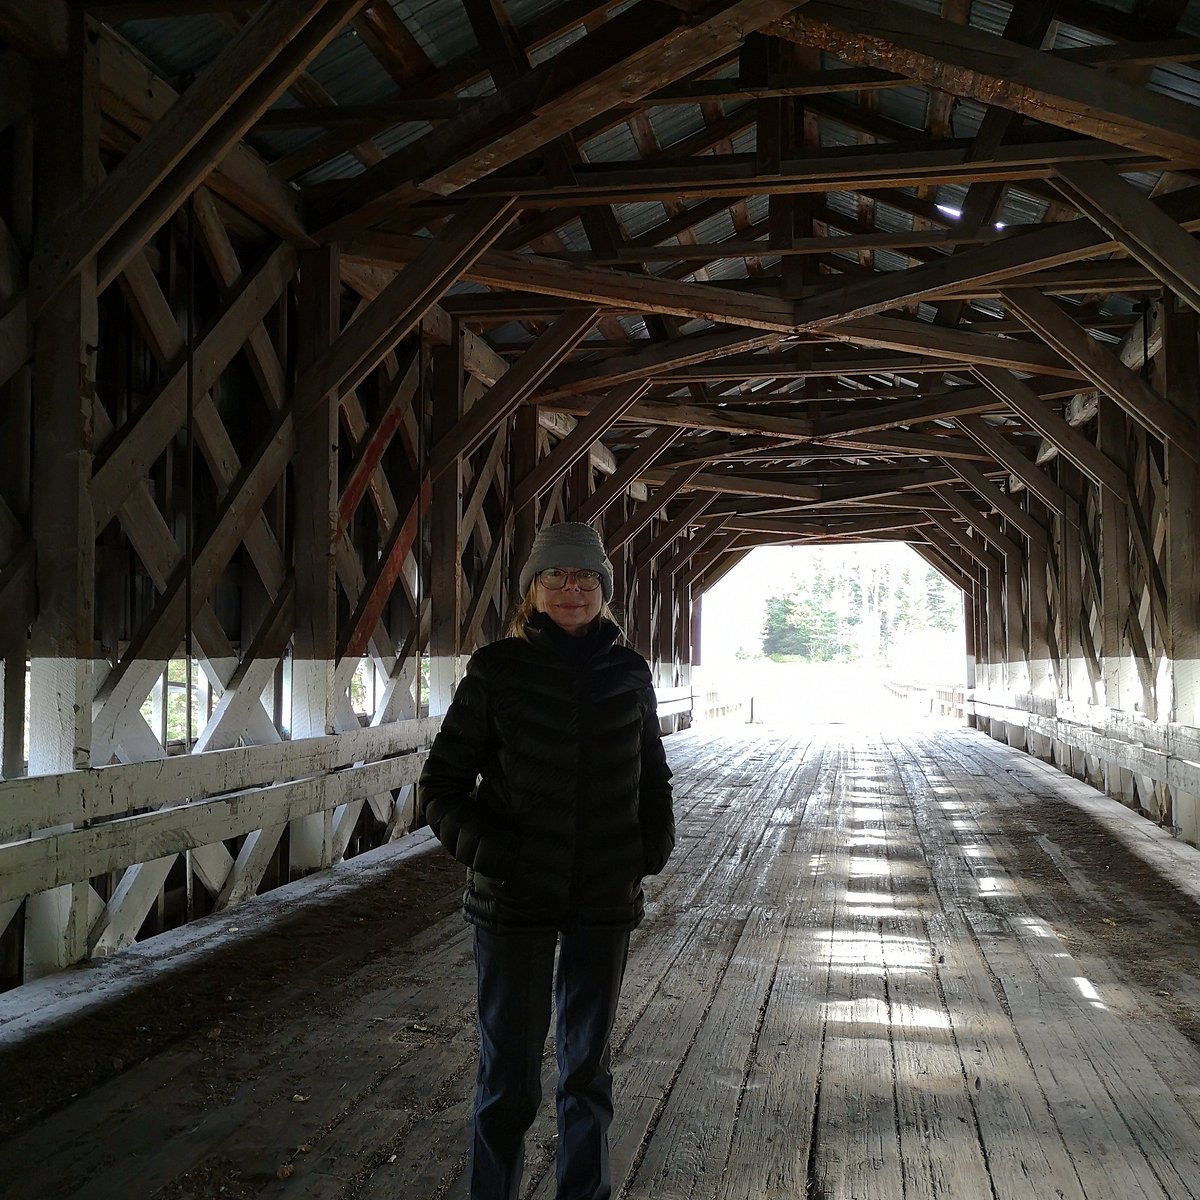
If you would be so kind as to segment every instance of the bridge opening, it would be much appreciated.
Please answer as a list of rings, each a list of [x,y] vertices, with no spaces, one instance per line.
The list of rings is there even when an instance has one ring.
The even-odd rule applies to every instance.
[[[924,716],[964,721],[969,662],[962,592],[908,546],[896,542],[849,545],[757,547],[700,599],[699,641],[691,676],[698,720],[709,712],[781,726],[830,722],[880,725]]]

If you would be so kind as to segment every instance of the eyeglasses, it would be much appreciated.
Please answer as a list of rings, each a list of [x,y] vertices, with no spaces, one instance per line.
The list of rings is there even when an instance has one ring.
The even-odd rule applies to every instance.
[[[538,572],[537,577],[542,586],[549,590],[560,590],[570,582],[574,582],[580,590],[588,592],[596,590],[601,584],[600,572],[589,569],[567,569],[552,567]]]

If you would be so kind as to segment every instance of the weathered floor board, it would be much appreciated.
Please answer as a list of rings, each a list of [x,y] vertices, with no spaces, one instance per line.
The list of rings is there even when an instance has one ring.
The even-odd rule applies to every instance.
[[[670,739],[679,797],[679,848],[663,876],[651,882],[651,917],[636,936],[614,1042],[618,1114],[611,1138],[618,1194],[633,1200],[816,1200],[1200,1198],[1200,923],[1197,908],[1064,797],[1079,785],[972,731],[928,728],[885,736],[821,726],[790,735],[730,724]],[[0,1144],[0,1177],[13,1200],[215,1196],[382,1200],[386,1197],[464,1197],[465,1132],[475,1055],[470,937],[453,916],[326,989],[316,1021],[305,1000],[281,1012],[269,1036],[228,1056],[221,1087],[200,1071],[204,1046],[177,1046],[121,1074]],[[546,1105],[529,1138],[527,1198],[553,1200],[553,1060],[546,1058]],[[319,981],[320,963],[296,964]]]

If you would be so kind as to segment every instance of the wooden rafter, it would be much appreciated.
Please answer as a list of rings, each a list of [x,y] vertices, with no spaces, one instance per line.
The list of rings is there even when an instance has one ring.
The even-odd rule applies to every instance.
[[[807,45],[816,45],[852,64],[885,68],[964,97],[1009,108],[1042,121],[1154,155],[1195,163],[1200,155],[1200,123],[1192,106],[1145,90],[989,33],[880,0],[815,0],[772,26],[771,33]]]

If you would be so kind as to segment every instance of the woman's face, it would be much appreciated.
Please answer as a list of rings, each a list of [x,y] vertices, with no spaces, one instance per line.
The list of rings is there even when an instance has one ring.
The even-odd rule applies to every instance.
[[[535,600],[537,611],[545,613],[564,631],[575,636],[582,636],[599,615],[603,601],[603,588],[598,587],[591,591],[582,590],[572,574],[562,588],[553,590],[546,587],[539,577],[535,585]]]

